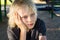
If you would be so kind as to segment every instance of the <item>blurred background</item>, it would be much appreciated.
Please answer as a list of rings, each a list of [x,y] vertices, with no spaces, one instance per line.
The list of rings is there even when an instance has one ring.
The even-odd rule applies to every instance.
[[[42,19],[45,23],[47,31],[46,30],[47,40],[60,40],[60,0],[33,0],[34,4],[35,3],[37,10],[38,18]],[[14,0],[0,0],[0,40],[8,40],[7,36],[7,32],[6,32],[8,25],[8,21],[7,14],[9,11],[9,7],[12,3]]]

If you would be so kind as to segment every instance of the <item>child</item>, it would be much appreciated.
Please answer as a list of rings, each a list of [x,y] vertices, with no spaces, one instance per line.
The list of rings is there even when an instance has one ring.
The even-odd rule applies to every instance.
[[[7,15],[9,19],[8,22],[8,26],[7,30],[8,38],[10,40],[46,40],[46,30],[45,25],[43,21],[37,18],[37,11],[35,5],[32,1],[33,0],[15,0],[12,4],[10,8],[9,13]]]

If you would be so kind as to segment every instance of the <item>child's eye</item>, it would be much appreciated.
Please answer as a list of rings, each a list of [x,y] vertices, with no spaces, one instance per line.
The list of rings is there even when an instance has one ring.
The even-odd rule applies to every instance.
[[[32,14],[30,15],[33,16],[36,14],[34,13]]]
[[[22,17],[25,19],[28,17],[26,16]]]

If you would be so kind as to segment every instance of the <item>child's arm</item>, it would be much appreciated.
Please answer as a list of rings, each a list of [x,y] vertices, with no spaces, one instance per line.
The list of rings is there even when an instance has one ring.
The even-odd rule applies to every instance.
[[[39,40],[47,40],[46,35],[46,27],[44,21],[41,20],[40,22],[39,33],[40,31],[39,36]]]
[[[46,36],[44,36],[40,35],[39,38],[39,40],[47,40]]]
[[[20,40],[26,40],[26,31],[21,31],[20,34]]]

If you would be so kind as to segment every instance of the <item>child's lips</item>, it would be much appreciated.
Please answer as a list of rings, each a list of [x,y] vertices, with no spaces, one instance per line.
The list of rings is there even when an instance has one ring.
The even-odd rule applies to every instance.
[[[33,24],[32,22],[31,24],[27,24],[30,26],[34,25]]]

